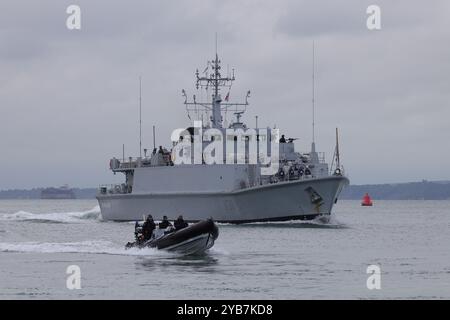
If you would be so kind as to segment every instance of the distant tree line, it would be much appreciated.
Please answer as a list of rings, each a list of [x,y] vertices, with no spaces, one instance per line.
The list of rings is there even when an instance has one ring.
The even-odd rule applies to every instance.
[[[450,181],[440,181],[432,182],[424,180],[425,181],[419,182],[404,183],[392,184],[360,185],[351,185],[344,189],[339,198],[342,199],[357,200],[361,199],[366,192],[374,199],[387,200],[450,200]]]
[[[32,189],[16,189],[4,190],[0,191],[0,199],[41,199],[41,191],[46,188],[34,188]],[[77,199],[94,199],[96,194],[97,188],[71,188],[75,194]]]
[[[351,200],[360,200],[367,191],[373,199],[388,200],[450,200],[450,181],[436,181],[432,182],[424,180],[425,181],[418,182],[391,184],[357,185],[351,185],[344,189],[339,198]],[[31,189],[17,189],[0,191],[0,199],[40,199],[43,188],[35,188]],[[97,191],[97,188],[73,188],[77,199],[94,199]]]

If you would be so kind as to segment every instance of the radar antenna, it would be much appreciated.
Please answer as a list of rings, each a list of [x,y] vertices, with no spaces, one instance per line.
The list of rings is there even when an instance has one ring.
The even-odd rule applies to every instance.
[[[216,39],[216,53],[213,61],[208,61],[207,66],[201,74],[197,68],[195,73],[196,79],[196,89],[206,89],[211,87],[213,90],[211,102],[207,102],[197,101],[194,94],[192,101],[189,101],[185,90],[182,90],[182,95],[185,99],[184,103],[186,107],[187,112],[194,110],[198,112],[199,108],[204,113],[211,111],[212,114],[210,118],[212,128],[222,128],[223,119],[222,115],[222,111],[226,111],[231,107],[235,107],[236,112],[240,111],[245,112],[246,108],[248,105],[248,99],[250,96],[250,91],[247,92],[244,103],[228,102],[229,95],[228,93],[224,103],[220,94],[221,88],[226,88],[230,92],[234,80],[235,82],[235,74],[233,68],[231,75],[222,76],[221,71],[221,61],[219,58],[217,51],[217,36]]]

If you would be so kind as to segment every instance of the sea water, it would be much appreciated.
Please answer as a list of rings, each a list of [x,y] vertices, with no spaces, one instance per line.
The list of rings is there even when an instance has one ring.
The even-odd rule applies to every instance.
[[[124,250],[125,243],[134,239],[134,223],[102,222],[99,208],[95,200],[0,200],[0,299],[246,299],[363,299],[404,298],[421,299],[450,298],[450,201],[375,201],[374,207],[361,207],[359,201],[340,201],[335,205],[333,217],[329,223],[317,221],[305,222],[259,223],[243,225],[219,224],[220,234],[214,247],[204,256],[187,257],[153,249],[137,250]],[[78,266],[80,290],[68,287],[69,266]],[[368,279],[374,276],[368,266],[376,266],[381,273],[376,274],[379,289],[368,286]]]

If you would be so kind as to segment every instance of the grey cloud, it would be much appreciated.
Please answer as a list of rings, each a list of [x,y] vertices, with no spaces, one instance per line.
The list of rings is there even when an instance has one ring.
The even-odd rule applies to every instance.
[[[166,1],[77,1],[82,9],[82,31],[70,31],[65,28],[65,9],[72,1],[7,1],[0,3],[0,149],[2,153],[0,169],[0,188],[69,184],[77,186],[93,186],[122,178],[107,171],[108,158],[120,154],[124,142],[128,153],[136,155],[138,151],[138,76],[143,75],[143,102],[144,146],[151,146],[151,125],[157,124],[157,144],[169,144],[169,134],[175,128],[188,125],[180,91],[183,87],[191,95],[196,93],[193,85],[195,69],[204,67],[214,54],[214,32],[219,33],[219,50],[224,66],[235,67],[237,79],[231,94],[233,99],[241,99],[249,88],[253,94],[244,120],[253,125],[255,115],[259,115],[260,125],[277,125],[289,136],[299,137],[298,148],[308,151],[311,133],[311,43],[316,39],[316,86],[318,147],[329,155],[333,149],[335,126],[341,127],[342,157],[353,183],[401,181],[428,179],[450,179],[450,172],[446,169],[450,153],[445,147],[450,131],[449,119],[450,83],[448,1],[434,1],[433,5],[418,1],[379,1],[382,11],[382,30],[373,33],[365,29],[365,1],[186,1],[174,3]]]
[[[382,27],[386,29],[407,28],[416,28],[420,26],[433,24],[436,19],[445,19],[446,13],[448,13],[448,5],[442,1],[435,2],[431,5],[426,5],[417,1],[398,1],[382,0],[378,1],[364,0],[324,0],[310,1],[305,0],[301,1],[290,1],[289,5],[284,14],[280,16],[275,26],[275,31],[284,34],[291,36],[305,37],[336,36],[358,36],[367,35],[366,21],[368,16],[366,12],[369,5],[377,5],[381,8]]]

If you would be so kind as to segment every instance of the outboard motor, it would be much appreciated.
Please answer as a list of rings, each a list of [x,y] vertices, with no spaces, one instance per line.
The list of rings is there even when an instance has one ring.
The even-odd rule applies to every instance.
[[[142,236],[142,230],[143,226],[141,222],[136,221],[135,224],[135,237],[136,241],[137,241],[141,240]]]

